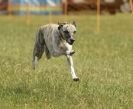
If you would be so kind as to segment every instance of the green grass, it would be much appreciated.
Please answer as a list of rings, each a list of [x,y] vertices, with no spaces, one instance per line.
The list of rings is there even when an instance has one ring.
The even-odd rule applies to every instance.
[[[35,36],[35,33],[40,25],[45,24],[49,22],[48,17],[44,16],[32,16],[31,21],[29,25],[26,24],[25,17],[14,17],[0,16],[0,109],[132,109],[133,107],[133,17],[130,15],[125,15],[117,14],[119,15],[111,16],[107,15],[101,17],[101,29],[100,33],[96,33],[96,17],[87,15],[85,16],[71,16],[67,17],[68,21],[76,20],[77,24],[77,30],[78,30],[75,43],[74,48],[76,52],[73,58],[75,67],[77,74],[80,78],[80,82],[73,82],[70,74],[67,67],[66,57],[54,58],[47,60],[45,56],[41,59],[38,68],[34,72],[31,68],[32,52]],[[65,16],[54,16],[53,22],[55,23],[59,21],[65,21]]]

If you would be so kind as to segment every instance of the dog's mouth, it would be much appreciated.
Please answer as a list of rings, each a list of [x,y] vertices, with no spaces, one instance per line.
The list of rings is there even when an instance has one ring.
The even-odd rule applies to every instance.
[[[74,43],[72,42],[67,42],[71,45]]]

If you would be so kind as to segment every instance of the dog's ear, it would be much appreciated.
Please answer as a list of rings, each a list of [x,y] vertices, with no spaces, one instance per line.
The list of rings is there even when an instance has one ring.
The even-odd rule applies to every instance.
[[[58,29],[59,30],[64,26],[61,24],[59,24]]]
[[[76,22],[74,21],[72,23],[76,28]]]
[[[61,24],[58,20],[58,25],[62,25]]]

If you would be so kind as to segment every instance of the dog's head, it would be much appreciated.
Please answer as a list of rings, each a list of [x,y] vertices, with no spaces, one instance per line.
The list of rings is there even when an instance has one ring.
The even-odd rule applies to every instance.
[[[65,41],[71,45],[73,44],[75,40],[74,37],[74,36],[76,32],[76,23],[74,22],[72,23],[58,23],[59,25],[58,29],[60,33],[64,40],[67,40]]]

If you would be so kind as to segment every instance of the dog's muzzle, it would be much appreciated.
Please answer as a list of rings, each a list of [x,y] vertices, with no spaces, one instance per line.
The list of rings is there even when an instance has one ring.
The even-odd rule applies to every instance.
[[[68,42],[71,46],[74,42],[76,40],[73,38],[69,38],[68,41]]]

